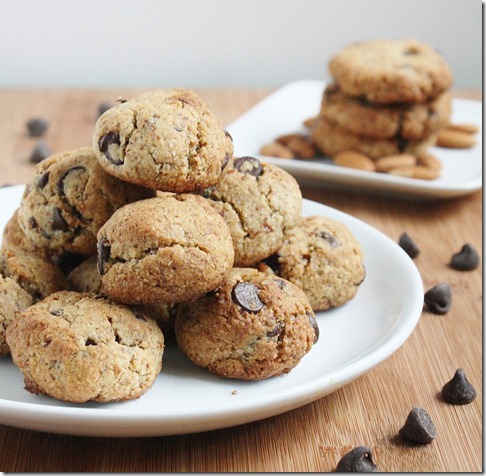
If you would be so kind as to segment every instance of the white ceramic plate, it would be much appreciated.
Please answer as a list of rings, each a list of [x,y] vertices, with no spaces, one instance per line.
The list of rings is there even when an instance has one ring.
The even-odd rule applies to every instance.
[[[22,375],[9,357],[0,357],[0,423],[23,428],[66,434],[97,436],[146,436],[182,434],[222,428],[258,420],[288,411],[325,396],[365,373],[388,357],[401,346],[413,331],[422,312],[423,300],[423,287],[421,278],[413,262],[395,242],[370,226],[350,216],[320,204],[305,200],[304,215],[324,215],[338,220],[348,226],[362,245],[365,255],[366,277],[355,298],[344,306],[316,314],[321,333],[319,341],[290,374],[257,382],[246,382],[220,378],[192,364],[171,344],[165,349],[163,369],[152,388],[138,400],[121,403],[97,404],[68,404],[43,396],[36,396],[24,390]],[[18,206],[23,186],[0,189],[0,232]]]
[[[442,161],[443,167],[440,178],[431,181],[395,176],[388,174],[355,170],[334,165],[329,158],[323,158],[308,160],[289,160],[259,156],[261,145],[272,142],[279,135],[295,132],[308,132],[302,123],[305,119],[318,115],[325,83],[317,80],[303,80],[287,84],[273,93],[229,125],[227,129],[233,137],[236,156],[252,155],[278,165],[299,179],[316,182],[324,186],[352,189],[403,197],[424,199],[443,198],[464,195],[474,192],[482,187],[482,103],[478,101],[453,99],[452,123],[472,123],[480,127],[481,131],[476,134],[477,144],[469,149],[451,149],[432,147],[428,150]]]

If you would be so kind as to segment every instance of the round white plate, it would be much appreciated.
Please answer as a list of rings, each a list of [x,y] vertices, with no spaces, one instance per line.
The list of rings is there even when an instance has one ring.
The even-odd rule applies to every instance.
[[[277,90],[226,127],[233,138],[235,155],[251,155],[259,157],[286,170],[297,178],[328,187],[349,189],[406,198],[425,200],[460,196],[472,193],[482,188],[482,102],[453,98],[451,123],[472,123],[479,127],[479,132],[475,135],[477,142],[474,147],[466,149],[452,149],[432,147],[428,150],[442,162],[441,176],[434,180],[422,180],[337,166],[327,157],[308,160],[291,160],[259,156],[262,145],[272,142],[280,135],[296,132],[307,133],[302,121],[318,115],[325,86],[324,81],[314,80],[303,80],[290,83]]]
[[[366,277],[355,298],[344,306],[325,312],[316,313],[321,335],[319,341],[289,374],[257,382],[246,382],[221,378],[195,366],[172,345],[166,347],[162,371],[151,389],[138,400],[120,403],[67,404],[45,396],[36,396],[24,390],[22,375],[9,356],[0,358],[0,423],[23,428],[66,434],[115,437],[169,435],[197,432],[228,427],[262,419],[288,411],[323,397],[348,383],[380,363],[400,347],[413,331],[423,310],[423,285],[419,273],[412,260],[394,241],[370,226],[348,215],[318,203],[304,200],[304,215],[324,215],[340,221],[349,227],[361,244],[365,254]],[[19,205],[23,186],[0,189],[0,231],[5,224]]]

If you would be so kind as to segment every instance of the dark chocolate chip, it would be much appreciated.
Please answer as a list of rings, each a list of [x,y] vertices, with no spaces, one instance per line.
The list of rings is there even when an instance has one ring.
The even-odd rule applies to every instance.
[[[473,246],[469,244],[464,244],[460,251],[452,256],[450,264],[451,268],[462,271],[468,271],[473,270],[477,268],[479,264],[479,256],[477,252]]]
[[[143,315],[135,313],[134,316],[135,314],[136,319],[141,320],[145,322],[147,322],[147,320]]]
[[[50,172],[48,171],[44,173],[43,173],[37,181],[37,186],[39,189],[43,189],[47,183],[49,178]]]
[[[29,120],[26,124],[29,136],[32,137],[38,137],[44,134],[47,130],[49,126],[49,122],[42,118],[33,118]]]
[[[31,229],[34,229],[38,227],[38,224],[35,218],[33,217],[29,217],[28,221]]]
[[[410,442],[423,444],[427,444],[433,441],[436,436],[436,429],[428,413],[423,408],[417,407],[411,410],[403,427],[399,431],[399,436],[403,439]]]
[[[90,346],[97,345],[97,342],[90,338],[87,338],[85,342],[86,347],[87,346]]]
[[[98,117],[105,113],[105,112],[113,107],[113,104],[112,104],[108,102],[102,102],[98,104],[97,113],[98,111]]]
[[[446,283],[442,283],[433,287],[426,292],[424,296],[424,302],[429,311],[438,314],[446,314],[450,310],[452,302],[452,294],[451,287]]]
[[[64,188],[66,177],[74,171],[79,170],[86,170],[85,167],[81,166],[73,166],[75,167],[70,168],[63,173],[60,177],[57,183],[57,189],[59,193],[63,196],[65,196],[65,186]]]
[[[228,154],[226,154],[222,164],[221,167],[221,171],[223,171],[226,167],[229,161],[230,157],[230,155]]]
[[[315,235],[319,238],[323,239],[329,243],[329,244],[332,248],[340,246],[341,244],[332,234],[326,231],[320,231]]]
[[[269,338],[275,337],[280,335],[284,327],[282,323],[277,322],[276,324],[271,331],[267,332],[266,336]]]
[[[319,337],[319,328],[314,314],[310,312],[307,312],[307,315],[311,324],[312,328],[313,327],[315,335],[313,343],[314,344],[318,341]]]
[[[55,207],[53,211],[53,216],[52,229],[55,230],[64,231],[62,232],[68,231],[69,227],[68,224],[62,215],[61,209],[57,207]]]
[[[49,146],[44,140],[38,140],[35,145],[29,157],[29,161],[32,163],[38,163],[44,160],[52,154],[51,148]]]
[[[225,129],[224,130],[225,136],[229,138],[232,142],[233,140],[233,139],[230,133]]]
[[[239,158],[234,161],[234,168],[241,173],[246,174],[252,175],[258,178],[263,172],[263,168],[260,161],[256,157],[245,156]]]
[[[259,288],[255,285],[249,282],[238,282],[234,287],[232,291],[232,297],[234,302],[242,307],[246,310],[250,312],[259,312],[264,306],[258,295]]]
[[[64,312],[62,308],[58,309],[55,309],[50,311],[50,314],[56,316],[56,317],[61,316],[65,313]]]
[[[470,403],[476,398],[476,391],[472,384],[467,379],[463,370],[460,368],[456,370],[453,378],[442,387],[442,397],[445,402],[456,405],[462,405]]]
[[[413,259],[414,258],[420,253],[420,249],[410,236],[405,232],[400,236],[398,243],[401,248]]]
[[[101,276],[106,273],[105,266],[104,267],[106,261],[110,258],[111,246],[103,239],[99,239],[97,245],[97,262],[98,270]]]
[[[362,445],[355,448],[343,456],[336,467],[336,472],[378,472],[378,468],[374,463],[372,457],[372,450],[367,446]]]
[[[101,138],[98,143],[99,150],[103,153],[108,160],[115,165],[119,165],[123,164],[123,160],[114,159],[111,155],[109,150],[109,146],[113,144],[120,145],[120,136],[118,132],[110,131]]]

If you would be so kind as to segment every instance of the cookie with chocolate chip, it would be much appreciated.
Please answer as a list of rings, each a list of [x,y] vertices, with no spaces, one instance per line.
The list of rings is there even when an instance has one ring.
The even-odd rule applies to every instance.
[[[230,233],[224,220],[209,204],[203,197],[193,194],[180,194],[152,198],[127,205],[116,211],[98,232],[98,269],[101,276],[102,292],[121,302],[133,304],[172,303],[195,299],[218,286],[225,279],[233,264],[234,252]]]
[[[345,47],[332,58],[329,63],[329,70],[334,79],[340,86],[345,94],[356,97],[363,98],[370,102],[383,104],[400,103],[423,103],[432,99],[448,89],[452,84],[453,77],[449,66],[439,52],[431,46],[416,39],[408,39],[388,40],[381,39],[353,43]]]
[[[96,253],[96,234],[105,221],[112,215],[115,210],[128,203],[155,195],[153,191],[124,182],[106,173],[100,165],[91,148],[83,148],[53,155],[36,166],[34,178],[26,185],[21,201],[18,217],[20,227],[27,237],[38,247],[57,252],[59,251],[91,255]]]
[[[305,293],[314,311],[323,310],[343,305],[354,297],[365,277],[364,258],[364,253],[358,241],[346,225],[333,219],[322,216],[309,216],[303,218],[299,224],[286,232],[284,244],[276,253],[259,265],[259,269],[268,271],[293,283],[301,288]]]
[[[63,401],[81,403],[90,401],[103,402],[126,400],[137,398],[150,389],[161,369],[164,346],[164,336],[155,322],[138,310],[134,312],[130,307],[118,304],[99,295],[63,291],[52,295],[21,313],[8,328],[6,339],[11,351],[13,361],[24,374],[25,389],[35,394],[44,394]]]
[[[292,176],[281,168],[261,161],[254,157],[244,156],[239,158],[234,157],[230,160],[221,180],[217,185],[206,190],[203,194],[216,211],[224,218],[232,235],[235,252],[235,261],[234,266],[241,267],[250,266],[274,253],[282,244],[285,230],[294,226],[300,220],[302,209],[302,195],[298,184]]]
[[[96,124],[92,142],[94,151],[102,166],[107,172],[123,180],[157,190],[173,192],[190,192],[199,191],[215,184],[219,179],[222,171],[233,152],[233,144],[231,136],[225,131],[220,122],[205,103],[193,91],[180,88],[173,89],[159,89],[151,91],[111,108],[99,117]]]
[[[290,372],[311,349],[317,340],[319,332],[313,311],[305,295],[301,289],[286,280],[248,268],[233,268],[225,282],[211,293],[193,302],[183,303],[178,306],[175,323],[176,340],[179,347],[193,363],[225,378],[249,380],[260,380]]]

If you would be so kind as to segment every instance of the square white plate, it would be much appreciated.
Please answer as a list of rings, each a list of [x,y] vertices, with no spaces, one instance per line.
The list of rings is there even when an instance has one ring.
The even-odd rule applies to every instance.
[[[477,142],[474,147],[467,149],[451,149],[431,147],[429,151],[441,160],[443,166],[440,178],[433,180],[424,180],[395,176],[388,174],[364,171],[334,165],[328,157],[306,160],[292,160],[268,157],[259,154],[262,145],[271,142],[280,135],[295,132],[308,133],[302,121],[318,114],[325,85],[321,80],[302,80],[287,84],[270,95],[229,125],[226,130],[233,136],[235,156],[251,155],[279,166],[301,180],[319,183],[324,186],[371,192],[410,198],[429,199],[443,198],[466,195],[482,188],[482,102],[460,99],[453,99],[452,123],[471,123],[477,125],[480,129],[476,136]]]

